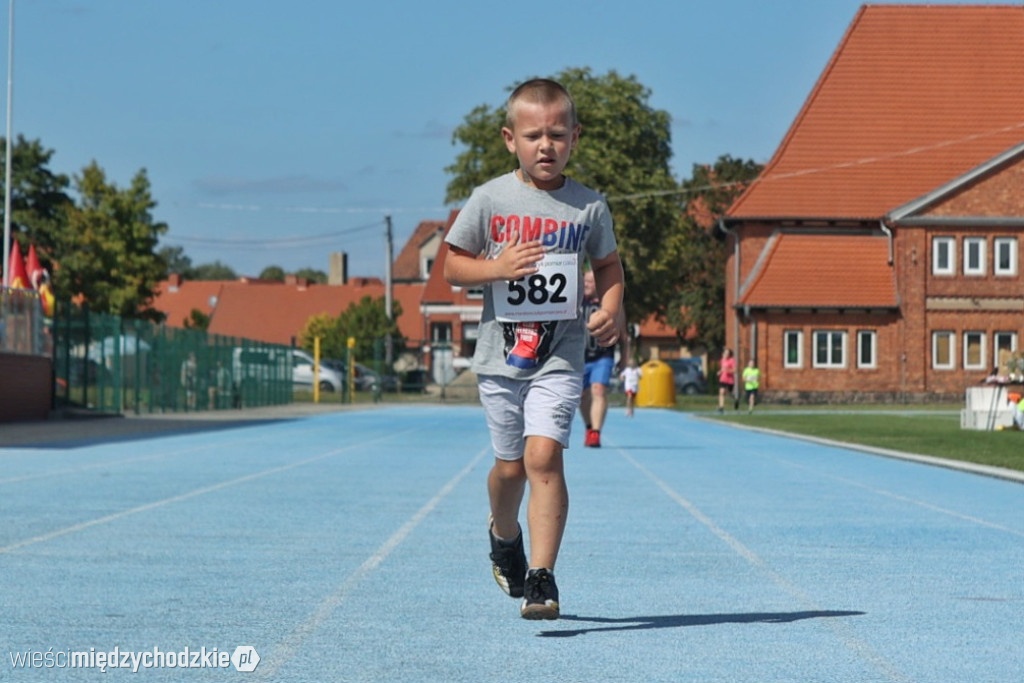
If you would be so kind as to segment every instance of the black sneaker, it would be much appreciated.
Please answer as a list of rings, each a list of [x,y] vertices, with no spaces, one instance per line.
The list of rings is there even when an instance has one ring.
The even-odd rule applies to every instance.
[[[489,516],[488,525],[491,551],[489,556],[492,562],[492,569],[495,580],[499,586],[505,593],[514,598],[524,597],[524,584],[527,566],[521,529],[512,546],[501,545],[492,530],[492,520]]]
[[[521,606],[521,618],[532,620],[554,620],[559,618],[559,596],[554,576],[545,568],[530,569],[526,577],[525,596]]]

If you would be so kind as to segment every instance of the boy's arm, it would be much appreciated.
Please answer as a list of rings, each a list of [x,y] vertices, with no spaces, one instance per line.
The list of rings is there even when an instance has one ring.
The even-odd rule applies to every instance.
[[[545,249],[540,241],[519,243],[519,233],[512,234],[508,243],[495,259],[479,259],[476,254],[450,244],[444,267],[444,275],[449,284],[465,287],[477,286],[501,280],[514,280],[537,272],[537,263],[543,256]]]
[[[597,293],[601,301],[600,308],[592,314],[587,322],[587,328],[601,346],[612,346],[619,340],[625,327],[625,316],[622,304],[624,289],[624,275],[618,251],[614,251],[604,258],[592,261],[592,265]]]

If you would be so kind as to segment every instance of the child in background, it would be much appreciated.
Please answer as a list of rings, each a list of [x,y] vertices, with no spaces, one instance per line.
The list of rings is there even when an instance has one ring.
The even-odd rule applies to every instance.
[[[642,375],[642,371],[637,367],[634,360],[630,358],[627,363],[627,365],[620,374],[620,378],[623,383],[626,399],[626,413],[627,417],[633,417],[634,411],[635,398],[639,387],[639,381]]]
[[[748,413],[752,413],[757,398],[759,387],[760,371],[756,366],[755,359],[750,359],[742,374],[748,403]]]

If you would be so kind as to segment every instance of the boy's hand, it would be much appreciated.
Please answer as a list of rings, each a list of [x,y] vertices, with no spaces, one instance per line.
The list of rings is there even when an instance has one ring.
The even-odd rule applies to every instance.
[[[520,243],[520,233],[517,231],[512,233],[508,243],[494,261],[496,267],[499,280],[514,280],[538,272],[537,264],[543,257],[545,249],[540,240]]]
[[[599,309],[594,311],[587,322],[587,328],[599,345],[608,347],[614,345],[618,340],[618,326],[614,316],[604,309]]]

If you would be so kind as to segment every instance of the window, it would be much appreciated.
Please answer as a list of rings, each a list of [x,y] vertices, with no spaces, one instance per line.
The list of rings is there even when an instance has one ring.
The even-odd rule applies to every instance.
[[[994,271],[996,275],[1005,275],[1012,276],[1017,274],[1017,239],[1012,237],[1003,237],[994,239],[994,250],[995,256]]]
[[[814,367],[837,368],[845,367],[845,345],[846,333],[842,331],[815,331],[814,336]]]
[[[430,323],[431,342],[435,344],[441,344],[450,343],[453,338],[452,324],[450,322]]]
[[[784,367],[791,368],[799,368],[803,367],[802,349],[803,343],[803,333],[799,330],[786,330],[784,333]]]
[[[963,367],[966,369],[986,369],[985,333],[977,331],[969,331],[964,333],[963,350]]]
[[[950,275],[954,273],[955,251],[955,242],[953,237],[934,237],[932,241],[932,273],[936,275]]]
[[[1004,358],[1017,351],[1017,335],[1015,332],[999,331],[994,333],[994,350],[993,367],[1004,367]]]
[[[857,355],[857,365],[861,368],[876,368],[876,332],[872,330],[862,330],[857,333],[858,346]]]
[[[954,348],[955,344],[953,332],[947,331],[937,331],[932,333],[932,369],[952,369],[954,366]]]
[[[479,334],[479,323],[475,322],[465,322],[462,326],[462,334],[461,355],[466,358],[471,358],[474,354]]]
[[[987,243],[985,238],[971,237],[964,239],[964,256],[963,271],[965,275],[984,275],[986,271],[986,249]]]

